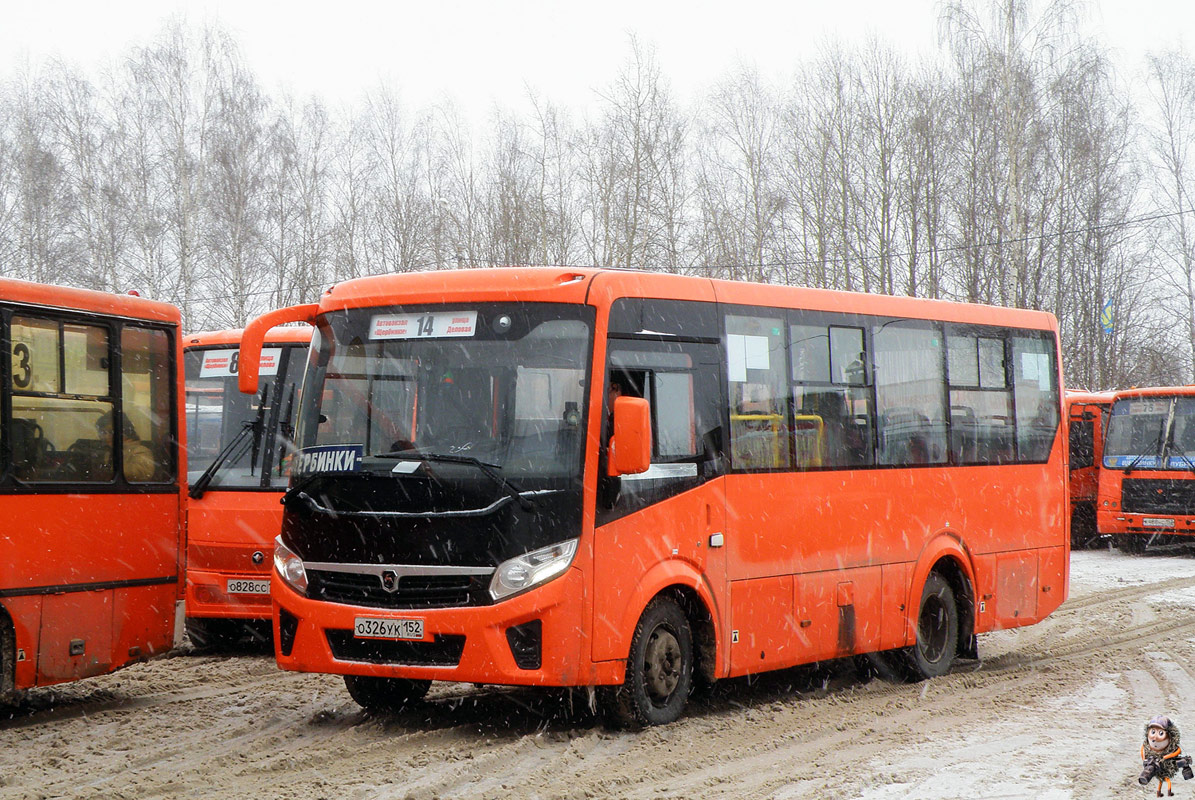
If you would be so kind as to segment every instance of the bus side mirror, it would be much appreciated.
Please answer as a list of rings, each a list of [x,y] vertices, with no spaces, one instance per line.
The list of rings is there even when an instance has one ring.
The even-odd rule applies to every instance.
[[[238,360],[239,367],[238,378],[238,388],[243,393],[256,395],[258,388],[261,353],[266,333],[275,326],[291,322],[304,322],[314,325],[319,308],[318,304],[305,304],[276,310],[257,317],[245,327],[242,335]]]
[[[632,397],[618,397],[614,400],[613,419],[613,434],[610,438],[607,471],[610,477],[642,473],[649,469],[651,462],[651,437],[650,408],[647,399]]]

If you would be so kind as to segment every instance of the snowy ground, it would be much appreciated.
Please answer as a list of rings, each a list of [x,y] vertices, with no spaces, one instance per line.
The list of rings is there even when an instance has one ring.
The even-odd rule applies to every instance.
[[[413,798],[862,798],[869,800],[976,798],[1041,798],[1048,800],[1154,796],[1136,783],[1142,726],[1153,714],[1166,713],[1195,735],[1195,555],[1129,557],[1117,552],[1090,551],[1073,554],[1070,599],[1039,626],[981,636],[979,662],[962,662],[946,677],[921,684],[861,683],[849,672],[797,670],[719,684],[712,696],[695,701],[682,721],[639,733],[611,732],[568,695],[435,684],[427,703],[409,717],[374,718],[357,709],[336,677],[280,673],[266,653],[217,654],[190,652],[57,689],[32,692],[25,704],[0,721],[0,798],[102,797],[107,798]],[[1176,780],[1175,796],[1195,798],[1195,781]]]

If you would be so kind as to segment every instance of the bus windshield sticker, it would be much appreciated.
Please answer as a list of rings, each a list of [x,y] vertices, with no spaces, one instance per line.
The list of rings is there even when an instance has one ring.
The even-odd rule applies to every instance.
[[[370,336],[371,340],[461,337],[470,337],[475,336],[477,313],[473,311],[439,312],[428,312],[420,314],[392,315],[379,314],[372,317],[370,327]]]
[[[229,377],[235,377],[238,373],[239,350],[234,348],[227,349],[209,350],[203,351],[203,359],[199,375],[199,379]],[[259,371],[260,376],[272,376],[277,374],[282,352],[281,348],[262,349]]]
[[[1103,460],[1106,468],[1122,469],[1127,467],[1132,466],[1138,469],[1144,469],[1159,468],[1160,464],[1160,459],[1155,456],[1144,456],[1125,455],[1121,456],[1105,456]]]
[[[305,448],[297,455],[292,468],[293,474],[298,475],[320,472],[340,472],[357,471],[361,469],[364,447],[358,443],[349,445],[328,445]]]

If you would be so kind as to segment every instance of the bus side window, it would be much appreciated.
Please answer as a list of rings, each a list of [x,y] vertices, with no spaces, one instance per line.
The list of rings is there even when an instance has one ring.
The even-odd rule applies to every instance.
[[[121,427],[124,477],[131,482],[146,482],[168,480],[173,476],[173,458],[170,447],[172,424],[171,414],[172,376],[170,337],[165,331],[126,325],[121,334],[122,394],[124,417],[129,423]]]
[[[895,320],[876,325],[873,337],[875,349],[877,409],[879,413],[879,443],[878,464],[907,465],[945,463],[948,457],[946,411],[941,389],[944,380],[941,335],[937,325],[918,321]]]
[[[723,401],[718,391],[718,355],[716,346],[711,344],[668,344],[623,340],[611,350],[607,370],[608,389],[617,385],[617,394],[645,398],[650,405],[652,436],[650,469],[643,473],[602,480],[604,503],[598,503],[599,524],[658,502],[721,474],[723,438],[721,419]],[[603,412],[603,445],[608,441],[613,392],[608,391]]]
[[[28,481],[82,482],[109,481],[112,477],[112,444],[103,442],[95,424],[114,407],[110,384],[108,328],[29,316],[13,316],[10,328],[12,347],[12,400],[13,472],[18,479]]]
[[[794,409],[793,450],[798,468],[866,466],[872,461],[871,405],[864,331],[859,327],[822,323],[803,314],[798,322],[790,325],[792,397]]]
[[[783,321],[779,318],[726,315],[726,346],[732,465],[735,470],[780,469],[790,467],[790,453],[788,423],[788,371]]]

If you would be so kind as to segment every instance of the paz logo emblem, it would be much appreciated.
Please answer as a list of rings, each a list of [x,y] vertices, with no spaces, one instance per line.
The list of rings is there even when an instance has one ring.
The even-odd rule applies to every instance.
[[[396,572],[392,570],[384,570],[381,574],[381,578],[382,588],[389,593],[394,593],[398,588],[398,576]]]
[[[261,564],[264,560],[264,553],[260,551],[255,551],[251,557],[252,562],[256,565]]]

